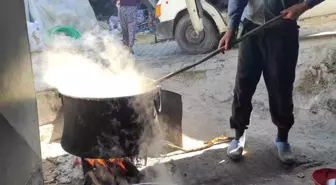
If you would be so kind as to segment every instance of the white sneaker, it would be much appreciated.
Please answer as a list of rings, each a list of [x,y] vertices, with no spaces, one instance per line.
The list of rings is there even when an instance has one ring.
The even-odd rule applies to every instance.
[[[240,159],[242,157],[244,148],[245,147],[246,135],[246,130],[243,135],[239,140],[233,139],[230,144],[228,148],[227,149],[227,154],[231,159],[236,160]]]
[[[295,158],[292,151],[290,144],[287,142],[277,142],[275,139],[274,144],[276,147],[279,159],[284,163],[287,164],[292,164],[294,162]]]

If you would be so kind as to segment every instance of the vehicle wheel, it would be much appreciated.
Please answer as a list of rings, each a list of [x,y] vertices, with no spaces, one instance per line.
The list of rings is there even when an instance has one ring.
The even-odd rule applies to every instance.
[[[206,17],[203,18],[203,22],[204,30],[198,34],[195,31],[192,25],[190,18],[188,14],[186,15],[180,19],[176,26],[175,33],[175,39],[182,50],[183,51],[188,53],[189,54],[200,54],[209,52],[213,50],[217,45],[219,40],[218,39],[218,33],[216,28],[214,24]]]

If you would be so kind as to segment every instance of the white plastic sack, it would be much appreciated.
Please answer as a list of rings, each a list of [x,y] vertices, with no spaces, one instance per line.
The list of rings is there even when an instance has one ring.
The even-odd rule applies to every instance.
[[[95,14],[88,0],[29,0],[29,9],[31,17],[34,20],[40,21],[44,26],[48,30],[55,26],[64,25],[71,26],[78,30],[82,32],[92,29],[95,25],[97,21]]]
[[[32,52],[39,51],[43,51],[46,47],[44,40],[44,31],[42,26],[39,22],[35,21],[34,23],[30,22],[27,21],[27,25],[28,35],[30,46],[30,51]]]

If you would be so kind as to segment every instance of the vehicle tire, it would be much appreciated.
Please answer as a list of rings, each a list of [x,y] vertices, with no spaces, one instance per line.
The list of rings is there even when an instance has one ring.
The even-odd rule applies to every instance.
[[[213,50],[217,45],[219,40],[218,39],[218,32],[213,22],[206,17],[203,17],[203,22],[204,30],[197,35],[192,25],[189,14],[188,14],[184,16],[178,21],[178,22],[176,26],[175,33],[175,39],[177,42],[182,51],[183,51],[189,54],[201,54],[209,52]]]

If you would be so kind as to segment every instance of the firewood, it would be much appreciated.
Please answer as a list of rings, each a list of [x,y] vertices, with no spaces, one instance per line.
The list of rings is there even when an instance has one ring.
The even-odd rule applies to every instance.
[[[101,185],[95,175],[93,171],[90,171],[86,173],[88,174],[88,175],[91,179],[94,184],[95,185]]]
[[[209,141],[205,141],[204,144],[206,145],[197,148],[189,149],[185,149],[181,147],[177,146],[170,142],[166,141],[165,140],[166,145],[175,149],[181,150],[183,152],[178,154],[194,152],[206,149],[219,144],[226,143],[232,140],[232,137],[222,136],[215,138]]]

